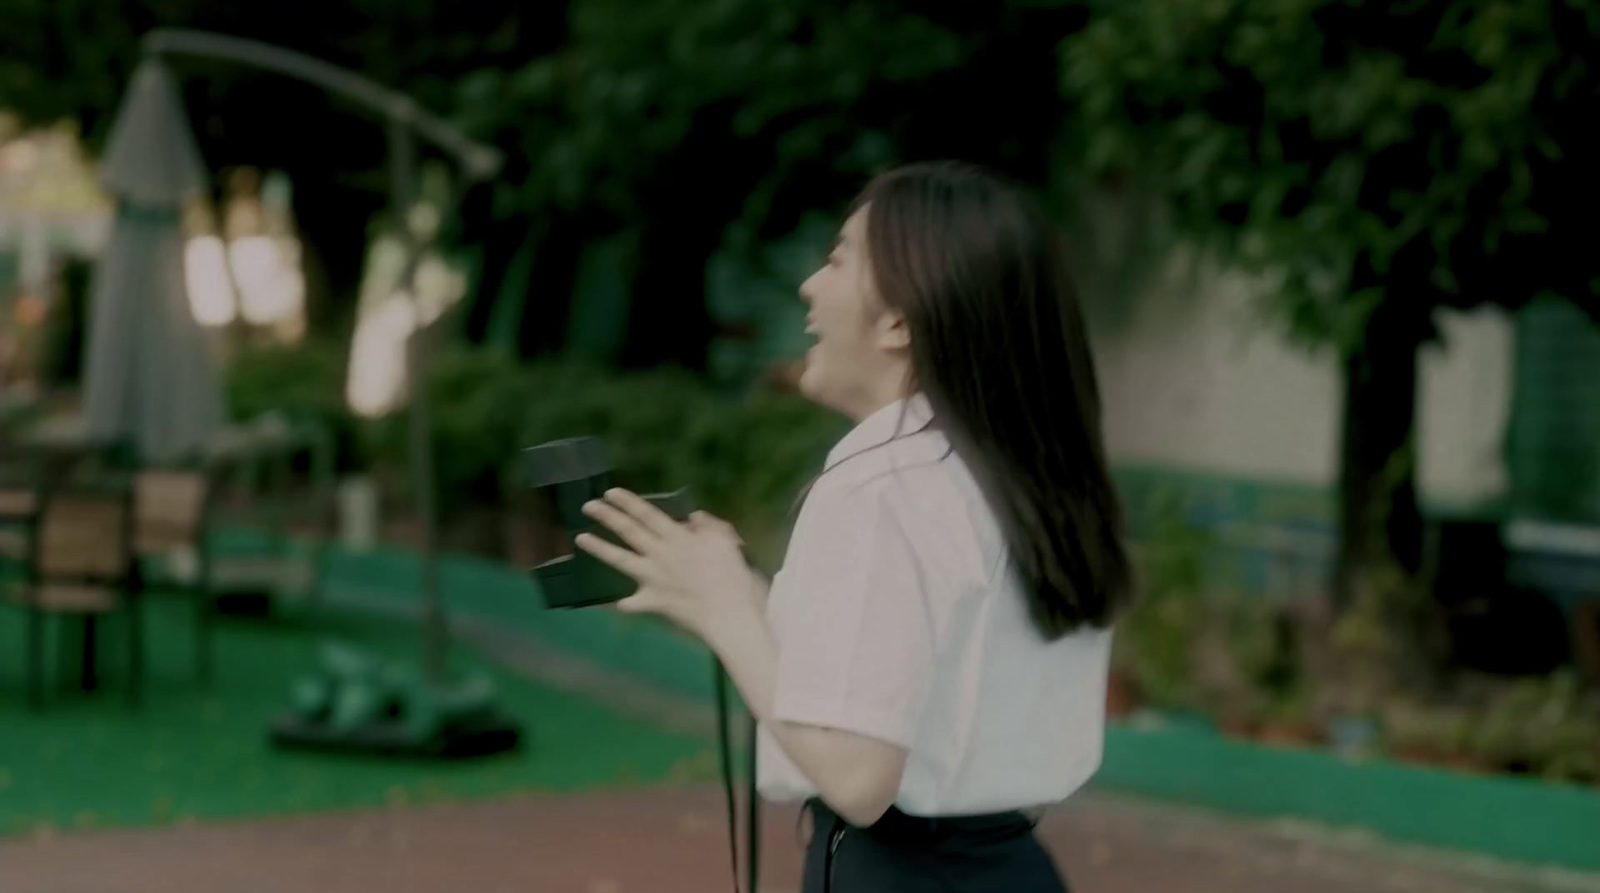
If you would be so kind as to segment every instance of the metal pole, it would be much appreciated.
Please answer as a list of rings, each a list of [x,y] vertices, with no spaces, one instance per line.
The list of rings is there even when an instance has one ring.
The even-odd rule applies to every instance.
[[[418,521],[421,529],[419,580],[424,636],[424,669],[429,681],[442,682],[447,641],[445,618],[438,592],[436,491],[427,382],[431,325],[421,318],[421,302],[415,287],[415,272],[427,242],[411,230],[408,217],[413,204],[412,186],[417,182],[416,148],[409,101],[395,104],[388,122],[392,225],[405,244],[405,259],[399,286],[409,294],[417,314],[416,326],[409,338],[406,351],[409,389],[409,446]]]
[[[494,176],[503,161],[498,150],[473,141],[451,124],[416,107],[408,96],[381,86],[358,74],[291,50],[251,40],[196,30],[163,28],[150,31],[143,40],[144,53],[152,55],[186,55],[223,59],[275,72],[309,82],[382,113],[391,119],[398,114],[405,118],[408,125],[430,142],[452,154],[467,170],[469,179],[478,180]]]
[[[388,126],[391,200],[396,230],[407,247],[400,283],[417,299],[413,277],[427,244],[412,233],[406,219],[413,202],[412,187],[417,181],[416,139],[420,136],[452,155],[463,168],[466,184],[491,178],[499,171],[503,158],[494,148],[472,141],[457,128],[419,108],[409,96],[381,86],[357,74],[300,53],[264,43],[208,32],[179,29],[157,29],[145,35],[144,50],[147,55],[186,55],[228,60],[306,81],[381,113]],[[426,395],[431,326],[420,324],[420,320],[407,345],[408,379],[411,387],[410,416],[410,449],[419,520],[422,530],[420,581],[425,641],[425,673],[435,683],[443,678],[448,626],[438,594],[437,565],[438,526],[430,409]],[[465,187],[463,183],[440,215],[449,216]]]
[[[408,341],[408,376],[412,390],[410,410],[410,441],[418,514],[422,530],[420,580],[425,642],[424,651],[425,669],[430,679],[436,682],[444,679],[445,650],[448,642],[448,621],[439,596],[437,550],[438,529],[429,402],[424,393],[429,365],[431,326],[418,326]]]

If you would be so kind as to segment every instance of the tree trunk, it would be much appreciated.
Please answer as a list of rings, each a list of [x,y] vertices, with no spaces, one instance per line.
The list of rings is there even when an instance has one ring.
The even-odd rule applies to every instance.
[[[470,190],[463,201],[460,215],[463,228],[462,243],[479,247],[481,256],[478,278],[474,292],[467,297],[465,336],[470,342],[481,343],[487,338],[505,280],[520,251],[530,243],[529,230],[536,222],[522,217],[498,218],[491,212],[495,189],[480,187]]]
[[[375,195],[329,182],[313,175],[296,181],[294,212],[304,248],[307,280],[306,310],[308,326],[313,333],[345,337],[353,332],[359,292],[364,270],[370,224],[383,206]]]
[[[1334,582],[1335,607],[1347,607],[1374,572],[1390,565],[1410,574],[1421,568],[1422,524],[1416,493],[1415,421],[1417,408],[1418,352],[1429,331],[1425,302],[1407,305],[1394,299],[1381,305],[1367,320],[1362,342],[1346,360],[1339,500],[1341,538]]]
[[[687,138],[641,189],[637,263],[632,280],[632,299],[620,361],[623,366],[636,368],[667,364],[704,372],[715,327],[706,296],[708,260],[723,243],[728,227],[740,214],[745,202],[772,164],[770,149],[729,141],[734,104],[702,108]]]
[[[553,216],[541,225],[533,268],[518,331],[518,354],[523,357],[536,357],[558,352],[564,347],[573,303],[578,297],[575,293],[580,261],[584,247],[595,235],[588,221],[580,216]]]
[[[669,219],[645,223],[639,242],[639,259],[633,283],[634,296],[627,322],[627,331],[620,361],[625,367],[642,368],[666,364],[699,372],[706,370],[713,325],[706,298],[706,268],[708,260],[719,244],[730,219],[725,216],[690,213],[670,215]]]

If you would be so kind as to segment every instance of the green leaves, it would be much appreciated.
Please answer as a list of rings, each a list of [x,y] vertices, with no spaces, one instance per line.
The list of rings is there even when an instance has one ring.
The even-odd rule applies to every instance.
[[[1595,146],[1585,121],[1600,77],[1576,60],[1600,38],[1600,16],[1553,0],[1513,4],[1426,0],[1405,4],[1346,0],[1138,0],[1105,11],[1087,28],[1063,41],[1061,82],[1064,93],[1078,102],[1087,141],[1082,160],[1093,173],[1137,176],[1155,185],[1188,235],[1245,267],[1282,271],[1284,314],[1294,332],[1323,342],[1348,343],[1351,321],[1373,300],[1515,304],[1552,287],[1575,295],[1577,252],[1552,264],[1539,238],[1587,226],[1566,182],[1592,185],[1592,177],[1564,158],[1576,141]],[[1352,314],[1331,312],[1338,301],[1358,305]],[[1357,270],[1369,281],[1354,290]]]
[[[569,9],[570,39],[554,54],[530,59],[522,68],[480,72],[462,83],[459,95],[462,117],[476,132],[516,134],[530,169],[526,180],[505,186],[516,195],[511,205],[533,214],[550,204],[572,209],[599,201],[623,225],[659,211],[647,198],[694,136],[697,145],[714,136],[730,152],[772,157],[772,181],[794,181],[797,165],[824,175],[834,171],[857,176],[858,155],[835,153],[864,129],[882,134],[883,129],[855,115],[860,106],[893,89],[961,70],[975,39],[888,2],[821,5],[792,0],[573,0]],[[868,152],[874,166],[895,153]],[[762,214],[771,203],[755,202],[749,210]],[[762,182],[754,191],[778,191]]]

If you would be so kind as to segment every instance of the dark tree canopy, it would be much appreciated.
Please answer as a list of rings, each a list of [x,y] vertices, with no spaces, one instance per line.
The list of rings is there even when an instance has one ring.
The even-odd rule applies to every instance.
[[[1159,183],[1184,229],[1239,264],[1282,272],[1281,307],[1296,335],[1353,349],[1373,308],[1391,299],[1424,308],[1495,303],[1514,307],[1548,292],[1582,302],[1600,316],[1600,278],[1586,257],[1600,185],[1593,159],[1600,156],[1600,74],[1591,63],[1600,47],[1600,5],[1564,0],[1494,3],[1441,0],[1349,2],[1345,0],[1141,0],[1116,6],[1065,43],[1063,86],[1080,104],[1088,165],[1100,172],[1133,172]]]
[[[1436,309],[1491,304],[1514,308],[1545,294],[1571,299],[1600,319],[1600,274],[1588,257],[1600,184],[1593,160],[1600,156],[1600,69],[1600,5],[1580,0],[1497,3],[1454,0],[1137,0],[1104,9],[1086,29],[1064,41],[1063,87],[1078,103],[1085,164],[1102,175],[1130,175],[1155,186],[1183,232],[1237,265],[1282,276],[1268,303],[1305,342],[1337,345],[1345,365],[1339,594],[1348,597],[1363,572],[1390,559],[1413,571],[1421,559],[1421,524],[1416,502],[1414,436],[1418,346],[1433,336]]]
[[[565,37],[564,5],[493,2],[441,3],[422,0],[284,0],[263,4],[224,3],[213,0],[136,0],[104,4],[95,0],[12,0],[0,5],[0,105],[39,123],[67,117],[79,122],[91,149],[99,148],[138,58],[143,34],[161,26],[207,30],[279,44],[360,72],[381,83],[407,91],[429,108],[452,114],[461,75],[486,65],[516,65],[559,44]],[[204,159],[215,170],[242,164],[286,169],[294,179],[296,212],[310,254],[313,324],[352,310],[370,223],[387,205],[384,131],[370,117],[299,82],[233,65],[184,58],[174,62]]]

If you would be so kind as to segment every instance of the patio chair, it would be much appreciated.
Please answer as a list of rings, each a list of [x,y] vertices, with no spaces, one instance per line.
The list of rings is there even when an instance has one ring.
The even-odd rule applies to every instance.
[[[219,441],[207,458],[216,473],[213,519],[220,526],[265,535],[253,549],[223,551],[210,560],[208,583],[223,613],[263,614],[288,604],[314,609],[321,598],[323,548],[334,529],[333,444],[331,434],[321,424],[268,413],[237,429]],[[308,468],[308,490],[296,488],[296,467],[303,462]]]
[[[75,484],[48,489],[43,496],[35,525],[26,580],[10,592],[11,599],[28,611],[26,660],[27,688],[31,705],[37,709],[42,705],[45,618],[77,616],[85,619],[85,675],[93,662],[93,620],[126,608],[128,623],[129,699],[133,704],[139,701],[143,664],[143,631],[137,596],[137,574],[131,546],[133,513],[130,487],[121,481]]]
[[[0,558],[13,562],[27,562],[31,553],[31,530],[38,509],[40,491],[43,487],[43,473],[35,457],[12,444],[0,445]]]
[[[133,550],[139,565],[139,583],[143,589],[160,588],[175,590],[191,598],[195,612],[195,670],[197,679],[209,682],[214,668],[212,630],[215,611],[210,587],[211,551],[206,540],[214,492],[214,476],[210,469],[142,469],[134,475],[134,519]]]
[[[57,484],[78,475],[84,467],[93,467],[107,450],[94,445],[64,446],[45,446],[24,440],[8,439],[0,442],[0,561],[20,563],[31,560],[33,532],[43,494]]]

